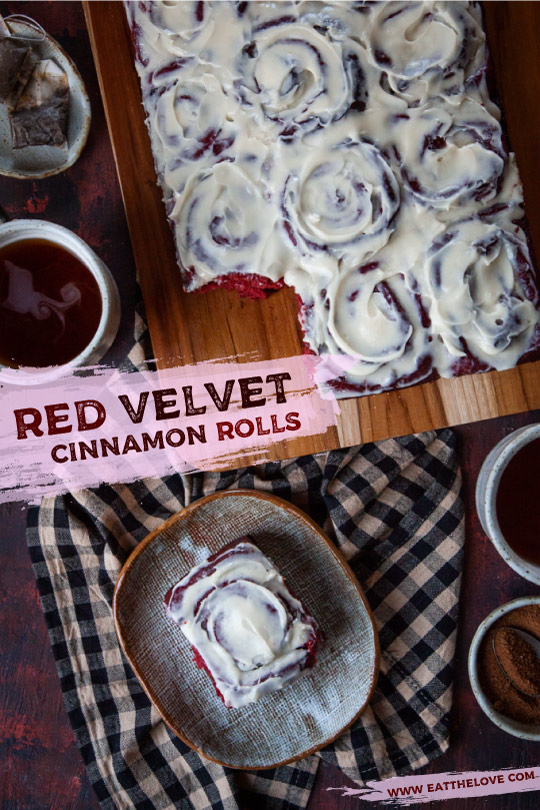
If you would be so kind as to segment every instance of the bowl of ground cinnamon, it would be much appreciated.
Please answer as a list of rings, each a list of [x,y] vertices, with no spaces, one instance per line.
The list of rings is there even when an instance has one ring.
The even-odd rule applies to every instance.
[[[472,641],[469,653],[469,676],[474,695],[485,714],[501,729],[519,738],[540,741],[540,657],[537,651],[536,642],[540,643],[540,596],[516,599],[494,610],[479,626]]]

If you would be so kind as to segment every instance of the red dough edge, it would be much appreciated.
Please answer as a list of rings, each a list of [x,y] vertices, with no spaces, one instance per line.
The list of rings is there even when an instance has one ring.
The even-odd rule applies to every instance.
[[[240,296],[254,300],[266,298],[270,292],[277,290],[282,289],[285,285],[283,280],[274,281],[258,274],[252,274],[232,273],[229,275],[223,275],[199,288],[193,291],[195,293],[201,293],[220,288],[230,291],[236,291]]]

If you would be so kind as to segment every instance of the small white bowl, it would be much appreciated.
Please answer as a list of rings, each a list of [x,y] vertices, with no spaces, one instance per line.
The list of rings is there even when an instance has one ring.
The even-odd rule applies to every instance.
[[[43,239],[58,245],[70,252],[84,264],[96,279],[102,300],[102,314],[96,333],[84,350],[67,364],[42,368],[11,368],[0,363],[0,383],[24,385],[33,385],[50,382],[70,373],[77,367],[97,363],[105,354],[114,342],[120,322],[120,297],[116,283],[109,270],[89,246],[73,232],[57,224],[39,220],[13,220],[0,225],[0,248],[12,243],[33,239]]]
[[[540,741],[540,726],[525,723],[514,720],[496,711],[485,695],[479,681],[477,667],[479,650],[485,634],[492,624],[505,614],[517,608],[530,605],[540,605],[540,595],[531,597],[522,597],[511,601],[493,610],[480,624],[474,636],[469,650],[468,661],[469,678],[473,692],[478,703],[488,718],[502,730],[518,738],[535,741]]]
[[[540,585],[540,566],[534,564],[523,559],[508,545],[501,531],[497,516],[496,503],[498,489],[503,473],[511,459],[528,443],[540,437],[540,424],[532,424],[516,430],[502,440],[490,451],[483,464],[478,477],[476,488],[476,507],[483,529],[499,553],[508,565],[519,574],[530,582]]]
[[[11,33],[19,37],[25,37],[33,46],[40,59],[53,59],[66,73],[69,83],[70,100],[66,135],[68,143],[64,146],[30,146],[20,149],[12,149],[9,118],[6,106],[0,103],[0,174],[19,179],[45,178],[65,171],[77,161],[87,141],[91,120],[90,101],[83,81],[74,63],[57,42],[46,33],[39,36],[32,24],[17,15],[13,15],[6,20]]]

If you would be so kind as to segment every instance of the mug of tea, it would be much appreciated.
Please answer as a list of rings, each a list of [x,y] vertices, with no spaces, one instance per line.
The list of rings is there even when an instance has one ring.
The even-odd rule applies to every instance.
[[[0,225],[0,382],[23,384],[46,382],[64,375],[75,367],[97,363],[111,346],[117,333],[120,320],[120,304],[118,288],[109,270],[85,242],[73,232],[56,224],[38,220],[14,220]]]
[[[476,487],[476,507],[483,529],[505,561],[518,573],[531,582],[540,585],[540,424],[533,424],[517,430],[504,438],[490,451],[481,468]]]

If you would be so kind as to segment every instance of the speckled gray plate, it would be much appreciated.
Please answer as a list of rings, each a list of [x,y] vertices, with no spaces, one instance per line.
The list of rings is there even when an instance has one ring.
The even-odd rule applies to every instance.
[[[69,81],[70,99],[67,132],[67,145],[63,147],[53,146],[31,146],[16,150],[12,148],[10,127],[7,109],[4,104],[0,104],[0,174],[20,179],[43,178],[64,171],[76,162],[85,146],[90,126],[91,118],[90,102],[82,79],[74,63],[54,39],[47,35],[40,41],[36,41],[37,31],[30,25],[21,21],[12,21],[9,17],[5,20],[12,34],[35,40],[34,47],[40,58],[51,58],[66,72]]]
[[[266,769],[306,756],[337,738],[359,715],[371,697],[378,676],[379,650],[377,633],[363,593],[349,566],[313,521],[292,505],[265,493],[238,490],[217,493],[201,499],[167,521],[140,544],[126,562],[116,585],[113,606],[115,624],[121,645],[145,691],[173,731],[202,755],[229,767],[247,769]],[[163,602],[166,591],[191,569],[227,543],[249,533],[265,554],[274,562],[294,592],[319,623],[325,638],[314,669],[291,685],[241,709],[227,709],[217,696],[210,678],[194,664],[191,648],[178,626],[165,618]]]

